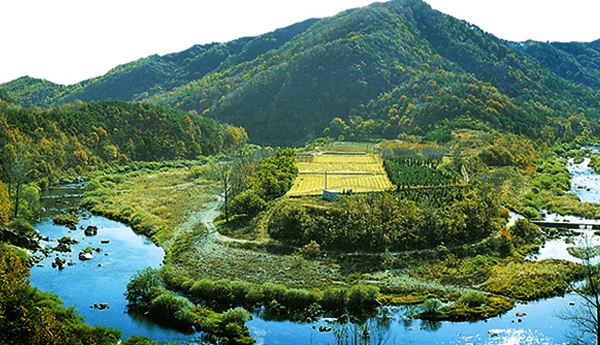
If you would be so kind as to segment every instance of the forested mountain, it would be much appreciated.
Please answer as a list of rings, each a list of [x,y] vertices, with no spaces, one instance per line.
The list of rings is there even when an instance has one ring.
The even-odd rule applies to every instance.
[[[196,159],[201,155],[213,155],[224,151],[233,150],[246,142],[247,136],[243,129],[220,124],[214,120],[177,110],[149,104],[109,100],[86,104],[81,102],[56,107],[48,110],[29,110],[16,105],[0,101],[0,178],[8,183],[17,178],[19,165],[23,167],[22,175],[28,172],[28,178],[35,179],[46,178],[52,182],[66,173],[76,176],[91,168],[100,168],[108,164],[135,161],[156,161],[182,159]]]
[[[67,87],[24,78],[2,85],[16,101],[28,106],[37,105],[44,107],[76,100],[88,101],[105,98],[144,101],[197,113],[246,128],[251,141],[272,144],[299,144],[309,139],[325,135],[350,139],[373,137],[395,138],[403,133],[424,135],[431,140],[442,140],[444,131],[461,126],[492,127],[541,138],[546,141],[583,135],[600,135],[599,42],[573,43],[508,42],[483,31],[473,25],[436,11],[421,0],[393,0],[343,12],[330,18],[311,20],[255,38],[244,38],[227,43],[192,47],[186,51],[165,56],[153,56],[116,68],[104,76]]]
[[[141,100],[162,91],[167,91],[230,66],[250,61],[269,50],[279,47],[314,23],[314,18],[303,22],[256,37],[246,37],[225,43],[215,43],[204,45],[196,45],[184,51],[163,56],[155,55],[116,67],[103,76],[87,80],[70,86],[58,85],[45,80],[23,77],[5,84],[0,87],[10,92],[24,106],[50,107],[79,100],[87,102],[109,99],[128,101]]]
[[[515,47],[523,49],[526,53],[540,61],[541,64],[563,78],[584,85],[595,88],[600,88],[600,39],[590,43],[578,42],[572,42],[566,43],[556,42],[548,43],[532,41],[528,41],[518,45]]]

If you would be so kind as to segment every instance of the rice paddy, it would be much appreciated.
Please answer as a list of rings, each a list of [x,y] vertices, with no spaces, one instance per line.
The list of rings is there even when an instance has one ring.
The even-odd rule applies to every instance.
[[[381,191],[393,189],[393,185],[388,179],[379,157],[369,154],[357,152],[347,153],[321,153],[299,156],[298,168],[299,174],[293,186],[287,195],[292,196],[321,195],[324,188],[337,190],[341,192],[352,189],[353,193],[359,193]]]

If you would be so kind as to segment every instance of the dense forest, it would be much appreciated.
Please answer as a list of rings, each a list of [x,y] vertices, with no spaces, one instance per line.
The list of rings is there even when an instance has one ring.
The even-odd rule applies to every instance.
[[[2,180],[9,184],[26,173],[31,181],[45,177],[50,183],[66,173],[71,176],[110,164],[121,164],[131,161],[155,161],[185,159],[196,159],[202,155],[212,155],[229,150],[234,150],[246,142],[247,136],[243,128],[231,127],[195,114],[148,104],[116,101],[102,101],[88,104],[78,103],[65,105],[46,110],[35,109],[31,110],[10,103],[0,102],[0,161]]]
[[[105,76],[69,86],[63,86],[25,77],[0,86],[15,100],[27,106],[49,107],[79,99],[85,102],[102,99],[141,100],[197,113],[245,128],[252,142],[276,144],[299,144],[322,135],[349,140],[369,138],[395,138],[402,133],[425,134],[443,127],[452,128],[474,123],[550,140],[569,139],[584,132],[598,134],[599,93],[598,43],[572,43],[510,42],[499,39],[473,25],[436,11],[420,0],[396,0],[351,10],[320,20],[310,20],[260,36],[244,38],[225,43],[195,46],[181,53],[149,57],[115,68]]]

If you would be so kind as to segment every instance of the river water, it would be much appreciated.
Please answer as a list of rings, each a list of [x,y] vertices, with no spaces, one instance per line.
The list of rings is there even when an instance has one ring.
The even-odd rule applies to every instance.
[[[78,201],[80,190],[77,185],[48,191],[43,200],[49,216],[35,225],[42,235],[55,240],[65,235],[81,241],[71,253],[58,255],[76,264],[61,270],[50,267],[56,253],[31,269],[31,283],[42,290],[57,292],[67,306],[74,305],[89,324],[118,328],[123,331],[124,338],[137,334],[159,341],[173,341],[183,344],[199,341],[199,334],[184,334],[171,330],[164,329],[144,320],[135,319],[126,314],[126,301],[123,295],[128,281],[138,270],[148,267],[159,268],[164,257],[164,251],[122,224],[85,212],[77,230],[71,231],[65,227],[52,224],[51,215]],[[572,326],[557,317],[566,311],[578,308],[581,302],[576,295],[568,295],[525,304],[520,303],[507,314],[486,321],[470,322],[447,322],[429,323],[409,318],[410,308],[402,307],[381,308],[379,317],[369,320],[366,326],[370,333],[370,344],[483,344],[491,345],[563,344]],[[353,339],[363,334],[364,329],[351,324],[339,325],[329,319],[322,319],[312,323],[267,320],[256,313],[254,319],[246,323],[253,337],[262,345],[349,344],[354,343]],[[572,176],[572,191],[584,201],[600,202],[600,177],[588,168],[586,163],[568,166]],[[549,258],[572,259],[566,252],[568,244],[559,239],[548,242],[533,259],[539,260]],[[88,246],[101,249],[90,261],[79,261],[76,253]],[[99,228],[97,236],[85,236],[80,228],[95,225]],[[110,309],[98,310],[90,306],[108,302]],[[333,332],[319,332],[321,324],[333,328]],[[546,217],[551,220],[564,218],[553,214]],[[55,247],[56,242],[43,243]],[[101,240],[108,240],[109,244],[102,244]]]
[[[124,339],[134,335],[142,335],[158,341],[188,341],[194,337],[171,330],[163,329],[143,319],[135,319],[125,313],[127,302],[123,294],[130,279],[139,270],[149,267],[158,268],[164,257],[164,251],[142,236],[137,235],[127,226],[103,217],[90,215],[89,212],[80,212],[81,220],[76,230],[71,231],[67,227],[54,225],[51,217],[67,207],[75,205],[80,197],[81,186],[72,185],[46,191],[42,197],[42,202],[47,211],[46,217],[34,226],[42,235],[50,238],[50,242],[42,242],[43,246],[57,246],[56,240],[64,236],[79,240],[79,244],[73,245],[73,253],[53,253],[31,269],[31,284],[43,291],[51,291],[57,293],[66,306],[75,306],[89,325],[101,325],[122,330]],[[80,261],[77,254],[88,246],[95,249],[99,248],[101,252],[94,252],[94,258],[87,261]],[[72,266],[67,266],[62,270],[51,267],[56,255],[76,264]],[[90,225],[98,226],[98,234],[94,236],[85,236],[82,229]],[[102,310],[90,307],[108,302],[109,308]],[[109,240],[108,244],[102,244],[103,240]]]

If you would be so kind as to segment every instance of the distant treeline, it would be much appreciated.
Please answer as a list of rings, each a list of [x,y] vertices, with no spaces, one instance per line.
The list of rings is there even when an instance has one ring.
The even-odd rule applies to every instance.
[[[245,129],[228,126],[195,114],[144,103],[129,103],[118,101],[101,101],[96,103],[86,104],[79,102],[73,105],[69,104],[46,110],[35,109],[31,110],[0,101],[0,165],[2,169],[2,179],[7,183],[11,183],[7,168],[18,162],[23,162],[25,173],[32,179],[46,178],[51,181],[66,173],[73,175],[80,174],[88,169],[100,167],[115,163],[122,164],[131,161],[157,161],[183,159],[196,159],[202,155],[210,155],[225,151],[233,150],[248,141]]]

